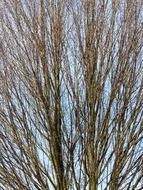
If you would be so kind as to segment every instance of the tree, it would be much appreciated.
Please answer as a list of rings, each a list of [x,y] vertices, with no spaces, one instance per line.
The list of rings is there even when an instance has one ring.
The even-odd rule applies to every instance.
[[[143,189],[143,106],[143,66],[142,62],[143,44],[143,2],[139,0],[102,0],[51,0],[35,0],[31,1],[23,0],[1,0],[1,42],[0,83],[0,188],[4,190],[53,190],[66,190],[70,189],[79,190],[124,190]]]

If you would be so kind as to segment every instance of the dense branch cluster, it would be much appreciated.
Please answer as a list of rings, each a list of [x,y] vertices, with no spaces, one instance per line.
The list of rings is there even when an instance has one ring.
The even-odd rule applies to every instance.
[[[143,65],[143,2],[139,0],[48,0],[0,0],[0,17],[1,21],[0,38],[0,111],[0,189],[5,190],[100,190],[136,190],[143,189]]]

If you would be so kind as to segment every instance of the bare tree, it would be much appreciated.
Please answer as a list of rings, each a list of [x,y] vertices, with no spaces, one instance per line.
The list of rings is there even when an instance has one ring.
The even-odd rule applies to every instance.
[[[143,189],[143,90],[143,2],[139,0],[51,0],[1,0],[0,5],[1,32],[0,88],[0,189],[7,190],[71,190],[125,190],[136,190]]]

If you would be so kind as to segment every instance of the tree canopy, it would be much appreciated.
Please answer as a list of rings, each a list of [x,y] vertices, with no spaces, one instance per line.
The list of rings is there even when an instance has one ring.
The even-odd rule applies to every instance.
[[[5,190],[101,190],[136,190],[143,189],[143,65],[143,1],[138,0],[33,0],[1,0],[0,5],[0,44],[0,142],[0,189]]]

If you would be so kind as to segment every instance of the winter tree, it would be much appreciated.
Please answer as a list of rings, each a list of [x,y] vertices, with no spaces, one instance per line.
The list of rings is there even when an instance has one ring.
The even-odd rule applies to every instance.
[[[0,82],[0,189],[5,190],[139,190],[143,189],[143,67],[143,1],[139,0],[1,0],[0,5]]]

